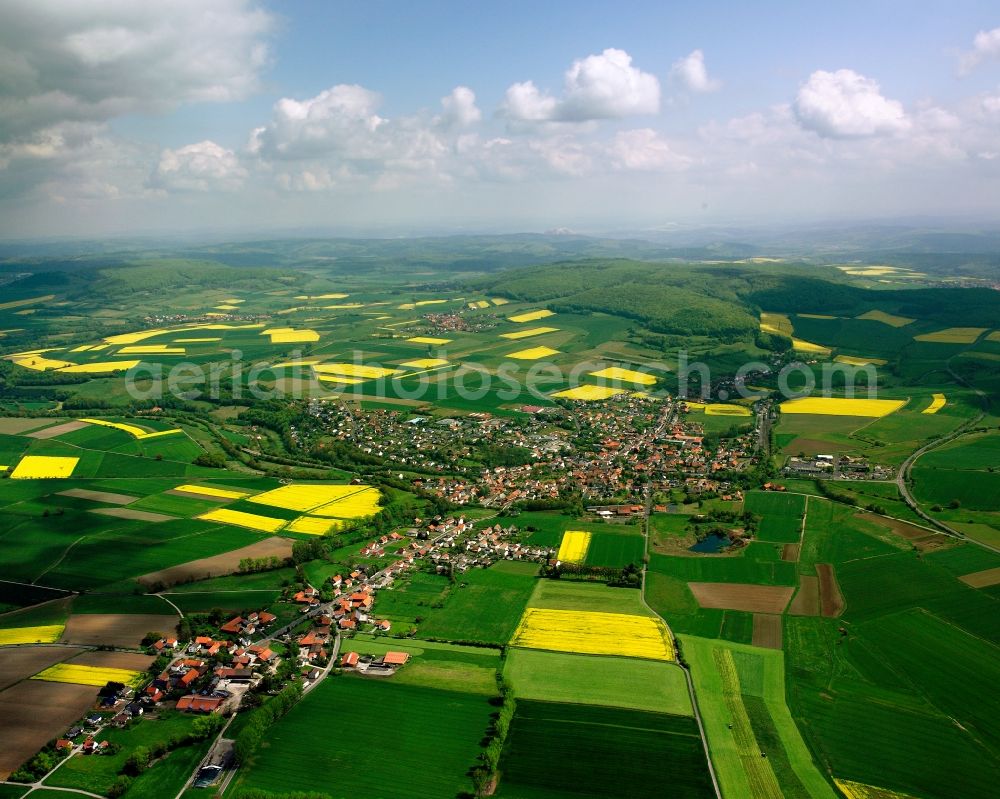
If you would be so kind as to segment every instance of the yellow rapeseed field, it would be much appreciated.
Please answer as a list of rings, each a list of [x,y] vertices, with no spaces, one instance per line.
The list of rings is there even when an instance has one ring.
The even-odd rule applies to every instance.
[[[558,328],[548,327],[538,327],[511,333],[501,334],[501,338],[512,340],[516,340],[558,331]]]
[[[953,327],[925,334],[914,336],[915,341],[954,344],[972,344],[988,329],[984,328],[962,327]]]
[[[625,656],[665,661],[674,660],[674,649],[670,632],[661,620],[649,617],[609,613],[528,608],[512,638],[511,645],[530,648],[585,654]]]
[[[347,303],[345,304],[334,304],[323,306],[324,309],[331,310],[351,310],[365,307],[365,304],[361,303]]]
[[[544,346],[539,346],[527,349],[508,354],[506,357],[519,360],[535,360],[546,357],[550,357],[554,355],[560,354],[560,351]]]
[[[323,293],[325,294],[313,295],[299,295],[295,296],[295,299],[300,300],[316,300],[339,299],[345,299],[351,295],[344,293]]]
[[[804,318],[827,320],[832,320],[838,318],[838,317],[831,315],[819,314],[803,313],[799,313],[795,315]]]
[[[324,535],[333,530],[338,528],[343,525],[337,520],[330,518],[323,518],[305,515],[301,516],[290,522],[284,531],[312,535]]]
[[[249,492],[238,491],[230,489],[223,489],[205,485],[189,484],[184,484],[177,487],[173,490],[201,494],[207,496],[217,497],[225,499],[239,499],[248,495]]]
[[[308,366],[310,367],[319,362],[320,358],[313,358],[309,359],[287,361],[275,364],[270,368],[274,369],[282,369],[287,368]]]
[[[793,327],[791,321],[787,315],[782,313],[762,312],[760,322],[760,330],[764,332],[792,337]]]
[[[319,335],[315,330],[309,329],[296,329],[289,327],[282,328],[272,328],[266,329],[260,334],[269,336],[271,344],[288,343],[304,343],[319,341]]]
[[[521,323],[534,321],[555,315],[552,311],[545,309],[522,313],[514,316],[508,317],[509,321],[517,323]]]
[[[221,305],[214,306],[215,310],[228,311],[237,310],[238,306],[230,304],[223,304]]]
[[[69,663],[58,663],[42,671],[30,679],[37,680],[103,687],[107,682],[118,682],[130,685],[135,684],[143,675],[139,672],[121,668],[80,665]]]
[[[353,378],[336,375],[317,375],[317,378],[324,383],[332,383],[342,385],[355,385],[365,382],[365,378]]]
[[[624,381],[642,385],[653,385],[656,381],[656,376],[637,371],[616,367],[609,367],[589,374],[593,377],[618,381]]]
[[[11,474],[11,479],[69,478],[80,459],[76,457],[62,457],[25,455]]]
[[[987,341],[996,342],[1000,342],[1000,331],[992,331],[986,338]]]
[[[138,365],[141,361],[134,359],[130,360],[126,360],[102,362],[95,362],[80,364],[76,364],[62,368],[58,371],[65,373],[98,374],[120,371],[126,371]]]
[[[704,412],[708,415],[735,416],[748,417],[752,415],[750,409],[739,405],[715,403],[717,404],[708,404],[704,406]]]
[[[490,307],[490,303],[485,300],[481,300],[468,303],[468,307],[473,310],[478,309],[484,309]]]
[[[828,355],[833,351],[827,347],[797,338],[792,338],[793,350],[806,353]]]
[[[285,520],[237,511],[224,508],[220,508],[201,514],[197,518],[203,520],[238,526],[262,532],[274,533],[285,525]]]
[[[443,345],[451,342],[452,339],[434,337],[419,336],[413,337],[407,339],[408,342],[414,343],[434,345]]]
[[[233,330],[259,328],[264,326],[260,323],[253,323],[241,325],[224,323],[192,325],[169,328],[160,328],[105,337],[104,342],[114,345],[131,345],[160,335],[207,330]]]
[[[568,389],[552,394],[552,397],[584,401],[594,401],[607,399],[627,392],[626,389],[605,386],[581,385],[579,387]]]
[[[862,783],[834,778],[835,784],[847,799],[914,799],[910,795],[884,788],[867,785]]]
[[[872,310],[858,316],[856,318],[862,320],[876,321],[894,327],[903,327],[916,321],[916,319],[904,317],[887,313],[880,310]]]
[[[379,490],[371,487],[354,486],[352,487],[363,489],[310,511],[313,515],[346,519],[361,518],[374,515],[380,511],[379,500],[381,496]]]
[[[45,643],[56,643],[62,635],[64,630],[64,625],[43,625],[38,626],[0,629],[0,646],[9,645]]]
[[[905,405],[905,400],[816,397],[804,397],[788,400],[780,405],[782,413],[828,415],[837,415],[867,417],[882,417],[899,409]]]
[[[354,485],[310,484],[303,483],[286,485],[253,496],[248,501],[259,504],[299,511],[309,511],[320,506],[339,500],[368,489],[368,486]]]
[[[500,306],[508,304],[509,300],[502,298],[491,298],[491,302],[496,306]]]
[[[140,440],[154,438],[182,433],[181,429],[174,429],[159,431],[147,431],[142,428],[135,425],[124,423],[111,422],[106,420],[87,418],[82,418],[78,420],[87,423],[121,430]]]
[[[563,535],[557,556],[557,560],[575,564],[584,563],[591,539],[591,533],[584,531],[565,531]]]
[[[16,357],[12,359],[14,363],[25,368],[37,371],[54,370],[59,370],[64,368],[74,366],[72,362],[47,358],[36,355],[27,355],[29,356]]]
[[[843,355],[838,355],[833,359],[837,362],[855,366],[861,366],[870,365],[881,366],[887,364],[886,360],[877,358],[859,357]]]
[[[942,393],[934,393],[932,396],[932,403],[921,412],[925,414],[935,414],[946,405],[947,401],[946,396]]]
[[[379,378],[399,373],[399,370],[388,368],[368,366],[348,363],[326,363],[322,364],[314,364],[312,369],[319,374],[330,374],[349,377],[368,379]]]
[[[416,369],[429,369],[446,365],[450,362],[446,359],[436,358],[424,358],[422,359],[417,359],[404,362],[399,365],[406,367]]]

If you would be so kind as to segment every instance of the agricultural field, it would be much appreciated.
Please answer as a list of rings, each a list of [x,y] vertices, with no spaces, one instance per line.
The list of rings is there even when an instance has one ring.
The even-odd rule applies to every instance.
[[[387,795],[434,799],[472,790],[467,771],[476,764],[480,749],[479,742],[488,730],[491,707],[486,697],[475,694],[345,676],[326,680],[268,730],[261,754],[240,771],[236,788],[255,788],[277,793],[296,791],[351,795]],[[302,743],[331,718],[365,719],[370,729],[378,730],[379,747],[304,747]]]
[[[714,796],[705,765],[704,753],[695,722],[689,717],[618,708],[522,700],[518,704],[500,766],[502,776],[497,796],[513,799],[540,799],[544,797],[604,796],[618,794],[626,774],[629,797],[661,797],[667,789],[671,796],[690,798]]]
[[[669,631],[663,623],[648,617],[586,611],[559,610],[528,607],[510,642],[512,646],[555,651],[597,655],[617,655],[667,661],[674,659],[673,644]]]
[[[517,698],[649,710],[677,715],[693,715],[684,673],[675,665],[634,658],[603,657],[517,648],[511,648],[506,655],[503,678],[512,686]]]

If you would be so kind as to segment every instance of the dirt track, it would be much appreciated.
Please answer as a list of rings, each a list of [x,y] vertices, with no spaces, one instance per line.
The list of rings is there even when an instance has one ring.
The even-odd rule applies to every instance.
[[[283,538],[271,537],[230,552],[197,560],[144,575],[138,578],[139,583],[147,586],[160,585],[167,587],[187,581],[232,574],[238,570],[240,560],[244,558],[258,558],[275,556],[282,560],[291,556],[293,541]]]
[[[179,617],[172,615],[120,614],[74,614],[68,619],[62,642],[97,646],[106,645],[128,648],[138,648],[141,640],[148,632],[173,633]],[[121,601],[127,602],[127,597]]]
[[[778,614],[782,613],[793,593],[794,588],[779,586],[767,586],[750,584],[690,582],[688,586],[701,607],[748,611],[755,613],[767,613]]]

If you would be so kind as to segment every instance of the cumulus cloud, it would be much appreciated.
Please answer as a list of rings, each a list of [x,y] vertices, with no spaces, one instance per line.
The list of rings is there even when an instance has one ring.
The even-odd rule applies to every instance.
[[[979,31],[974,38],[972,49],[962,54],[959,61],[959,73],[963,75],[967,74],[985,61],[1000,59],[1000,27],[987,31]]]
[[[670,75],[673,81],[687,91],[695,93],[706,93],[715,91],[722,87],[721,81],[709,77],[705,63],[703,51],[697,48],[687,56],[678,60],[673,64]]]
[[[212,141],[207,140],[174,150],[165,148],[150,179],[151,187],[179,191],[231,191],[240,187],[247,175],[247,171],[240,163],[236,153],[224,148]]]
[[[447,96],[441,99],[441,104],[443,111],[437,122],[447,128],[457,127],[461,128],[468,127],[480,121],[482,117],[482,113],[476,105],[476,95],[470,88],[463,86],[458,86]]]
[[[805,128],[827,138],[861,138],[896,134],[907,130],[911,124],[905,113],[901,103],[884,97],[877,82],[849,69],[840,69],[835,72],[815,71],[800,88],[794,104],[794,110],[799,123]]]
[[[521,122],[577,122],[656,114],[660,105],[660,84],[656,77],[633,66],[631,56],[622,49],[609,48],[600,53],[576,60],[565,73],[563,98],[559,99],[539,90],[532,81],[512,84],[507,90],[500,112],[510,120]]]
[[[67,3],[60,0],[11,0],[4,4],[4,20],[0,35],[0,140],[28,138],[50,125],[68,121],[105,121],[125,113],[167,111],[183,102],[222,101],[243,98],[257,88],[261,70],[269,60],[266,39],[273,27],[273,19],[249,0],[219,0],[208,12],[199,0],[180,0],[168,3],[111,3],[95,0]]]

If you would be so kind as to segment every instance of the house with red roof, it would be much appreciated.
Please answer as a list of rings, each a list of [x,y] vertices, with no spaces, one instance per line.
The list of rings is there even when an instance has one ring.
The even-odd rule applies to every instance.
[[[224,700],[222,697],[203,697],[193,694],[185,696],[178,700],[177,705],[177,710],[188,712],[211,713],[215,712],[219,710]]]

